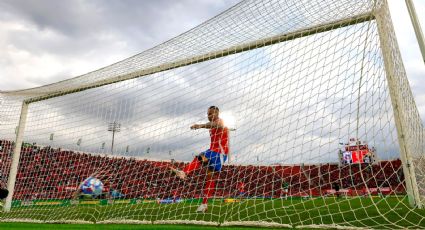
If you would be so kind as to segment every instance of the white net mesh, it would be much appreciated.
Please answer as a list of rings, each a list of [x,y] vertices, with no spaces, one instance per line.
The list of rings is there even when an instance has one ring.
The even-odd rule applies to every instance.
[[[11,194],[4,213],[0,214],[0,219],[30,219],[36,221],[77,221],[133,223],[184,223],[232,225],[309,226],[330,226],[386,228],[424,227],[423,211],[419,208],[423,194],[423,129],[401,60],[385,1],[283,1],[244,1],[192,30],[140,54],[110,66],[69,80],[37,88],[10,92],[0,92],[0,108],[1,170],[4,182],[8,182]],[[206,114],[211,104],[219,107],[221,117],[229,129],[230,149],[227,162],[210,178],[205,165],[186,170],[196,164],[198,154],[210,147],[208,130],[191,130],[190,125],[208,122]],[[187,180],[182,180],[170,172],[170,167],[187,171]],[[204,212],[195,212],[206,201],[208,209]]]

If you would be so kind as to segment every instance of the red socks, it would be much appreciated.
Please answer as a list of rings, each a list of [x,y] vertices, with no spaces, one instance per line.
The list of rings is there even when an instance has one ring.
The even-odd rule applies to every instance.
[[[193,171],[197,169],[201,166],[201,163],[199,161],[197,157],[195,157],[193,161],[186,166],[184,167],[183,171],[187,174],[188,174]]]
[[[208,202],[208,198],[212,196],[214,192],[215,188],[215,181],[212,179],[207,179],[203,192],[204,196],[202,203],[205,204],[209,203]],[[202,163],[199,161],[198,157],[195,157],[193,161],[184,167],[183,172],[185,172],[187,174],[199,168],[200,168]]]
[[[215,188],[215,182],[211,179],[212,180],[208,180],[205,185],[204,192],[204,197],[202,202],[203,204],[207,204],[208,202],[208,198],[212,196],[214,192]]]

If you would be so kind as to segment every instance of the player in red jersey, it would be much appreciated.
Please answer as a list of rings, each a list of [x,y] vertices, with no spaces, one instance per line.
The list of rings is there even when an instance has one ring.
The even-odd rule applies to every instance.
[[[189,174],[202,166],[208,166],[208,171],[206,179],[206,183],[203,192],[203,199],[202,204],[198,207],[197,212],[206,212],[207,208],[208,198],[211,197],[215,189],[214,172],[220,172],[223,164],[227,159],[227,155],[229,152],[229,130],[224,124],[223,120],[219,117],[219,108],[215,106],[210,106],[207,112],[209,122],[202,124],[193,124],[190,128],[194,130],[203,128],[205,129],[209,129],[211,141],[210,148],[196,156],[191,163],[186,166],[182,171],[174,168],[170,168],[179,178],[186,179]]]
[[[245,183],[242,181],[238,181],[237,185],[237,189],[239,193],[237,196],[240,198],[244,197],[245,195]]]

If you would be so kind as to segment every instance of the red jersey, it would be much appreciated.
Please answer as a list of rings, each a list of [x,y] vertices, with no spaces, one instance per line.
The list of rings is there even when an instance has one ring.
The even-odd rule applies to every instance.
[[[239,191],[240,192],[245,192],[245,184],[242,182],[238,182],[237,187],[237,188]]]
[[[229,142],[228,135],[229,131],[227,127],[223,127],[225,128],[211,128],[210,131],[211,142],[210,146],[210,150],[214,152],[228,154],[229,150]]]

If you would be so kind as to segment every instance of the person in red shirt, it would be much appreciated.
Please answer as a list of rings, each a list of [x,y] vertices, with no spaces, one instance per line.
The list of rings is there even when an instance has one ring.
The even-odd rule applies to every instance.
[[[239,198],[240,196],[240,198],[245,196],[245,183],[241,181],[240,180],[237,184],[237,188],[239,193],[238,196]]]
[[[202,124],[195,124],[190,127],[192,130],[201,129],[209,129],[210,137],[211,141],[210,148],[196,156],[191,163],[185,166],[183,170],[180,170],[170,167],[171,171],[175,173],[180,178],[185,180],[190,173],[204,165],[208,167],[208,173],[206,178],[206,182],[203,193],[203,199],[202,204],[198,207],[197,212],[206,212],[207,208],[208,198],[211,197],[215,189],[214,172],[220,172],[229,152],[229,130],[224,124],[223,120],[219,117],[219,108],[215,106],[208,107],[207,113],[209,122]]]

